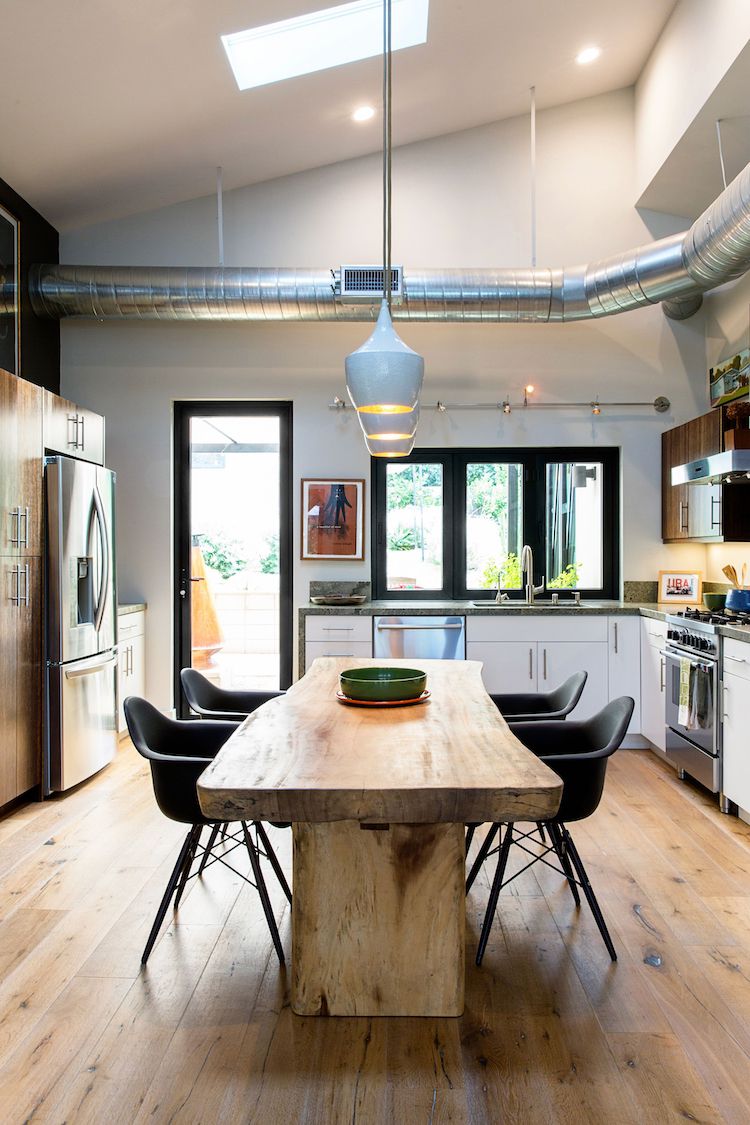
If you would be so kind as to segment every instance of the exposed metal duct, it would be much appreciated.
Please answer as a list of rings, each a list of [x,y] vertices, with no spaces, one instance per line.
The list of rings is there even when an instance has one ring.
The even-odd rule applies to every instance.
[[[429,270],[405,272],[403,302],[392,310],[394,320],[466,322],[560,322],[597,318],[661,302],[667,315],[677,320],[692,315],[700,306],[703,293],[750,270],[750,164],[687,231],[584,266],[563,269]],[[75,316],[103,319],[298,321],[364,321],[377,319],[377,306],[345,305],[334,293],[330,269],[128,267],[45,265],[32,267],[29,289],[35,313],[52,318]]]

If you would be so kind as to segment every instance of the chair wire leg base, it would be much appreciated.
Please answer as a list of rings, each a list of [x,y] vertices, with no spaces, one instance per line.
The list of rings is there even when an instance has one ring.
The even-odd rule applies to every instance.
[[[141,964],[145,966],[154,944],[172,897],[185,865],[195,834],[195,826],[193,826],[186,836],[161,901],[141,958]]]
[[[494,823],[486,836],[477,854],[466,881],[466,894],[470,890],[489,852],[493,842],[501,827],[501,823]]]
[[[484,919],[475,961],[477,966],[481,965],[491,929],[499,895],[503,884],[503,880],[513,836],[513,825],[508,823],[499,852],[498,860]],[[499,824],[494,826],[499,830],[501,826]]]
[[[580,899],[574,873],[571,866],[570,858],[567,852],[565,841],[557,824],[549,822],[547,826],[553,846],[561,865],[576,906],[580,908]]]
[[[197,874],[201,876],[208,860],[210,856],[217,837],[222,826],[217,824],[212,827],[210,835],[201,859]]]
[[[290,905],[292,901],[292,894],[282,868],[266,832],[260,822],[253,822],[258,837],[262,845],[266,855],[275,873],[281,887]]]
[[[242,821],[242,827],[255,883],[280,964],[286,964],[274,914],[261,869],[257,851],[248,830],[246,822]]]
[[[560,826],[564,846],[570,858],[578,876],[581,886],[608,952],[612,961],[617,961],[617,955],[602,913],[580,856],[567,828]]]
[[[196,825],[194,828],[194,836],[185,862],[180,880],[175,897],[173,909],[177,909],[189,877],[194,859],[196,854],[203,828],[203,825]]]

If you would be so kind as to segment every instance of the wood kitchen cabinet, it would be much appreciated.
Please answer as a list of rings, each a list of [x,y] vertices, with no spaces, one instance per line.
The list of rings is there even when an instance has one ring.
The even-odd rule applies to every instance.
[[[671,468],[721,452],[724,447],[725,414],[720,407],[708,413],[663,433],[662,438],[662,537],[664,541],[696,540],[700,541],[727,542],[750,540],[750,508],[744,488],[733,485],[671,485]]]
[[[0,556],[37,556],[41,555],[42,500],[42,389],[0,369],[0,504],[2,519],[2,538],[0,542]]]
[[[43,428],[44,446],[46,450],[89,461],[100,465],[104,465],[104,417],[48,391],[44,391],[44,415]]]
[[[0,557],[0,576],[2,580],[2,602],[0,606],[0,806],[39,784],[41,777],[42,655],[41,580],[41,559],[31,557]]]

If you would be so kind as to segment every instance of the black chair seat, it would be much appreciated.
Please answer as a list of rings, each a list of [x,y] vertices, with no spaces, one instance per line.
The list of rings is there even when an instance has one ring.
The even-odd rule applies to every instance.
[[[176,909],[189,879],[201,875],[212,862],[223,862],[257,889],[271,935],[280,963],[284,964],[284,955],[260,863],[260,856],[268,860],[287,898],[291,903],[291,893],[283,871],[262,824],[258,821],[252,822],[255,841],[246,822],[240,820],[238,829],[228,832],[226,824],[205,817],[198,801],[196,785],[198,779],[230,736],[237,728],[237,723],[207,720],[203,722],[171,720],[146,701],[137,697],[128,697],[123,703],[129,734],[137,750],[150,763],[154,793],[161,812],[170,819],[190,826],[167,885],[141,959],[146,964],[173,896]],[[252,879],[235,870],[225,856],[238,845],[246,847],[250,860]],[[207,845],[201,845],[201,836],[205,827],[210,830]]]
[[[183,668],[180,674],[181,682],[184,694],[190,708],[202,718],[217,720],[240,722],[260,706],[286,693],[282,691],[236,691],[219,688],[197,670],[190,668]]]
[[[547,693],[525,693],[489,694],[493,701],[508,722],[525,722],[563,719],[572,712],[579,701],[587,680],[587,672],[581,671],[571,676],[554,690]]]
[[[607,704],[598,714],[587,720],[574,722],[562,720],[511,724],[511,730],[522,743],[555,771],[564,783],[561,803],[555,816],[537,823],[542,843],[533,840],[533,830],[523,831],[514,824],[493,823],[467,876],[467,894],[486,859],[497,853],[498,857],[476,957],[477,966],[482,962],[501,888],[517,876],[504,879],[511,845],[516,844],[532,858],[523,870],[540,860],[551,867],[550,857],[556,857],[560,871],[567,881],[576,905],[580,905],[579,888],[583,891],[612,960],[616,961],[617,955],[582,861],[567,827],[568,823],[584,819],[596,811],[602,796],[608,760],[621,744],[632,716],[634,701],[629,697],[622,697]],[[500,844],[493,848],[496,837],[500,837]]]

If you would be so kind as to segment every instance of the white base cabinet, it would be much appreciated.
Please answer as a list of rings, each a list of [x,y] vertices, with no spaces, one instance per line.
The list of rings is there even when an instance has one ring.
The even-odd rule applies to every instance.
[[[617,617],[565,614],[492,615],[467,618],[467,659],[481,660],[483,681],[488,692],[495,694],[551,691],[576,671],[587,671],[587,683],[574,715],[576,719],[584,719],[596,713],[611,699],[623,694],[632,695],[636,702],[630,733],[638,732],[640,721],[640,656],[638,644],[638,616]]]
[[[311,615],[306,618],[305,637],[305,667],[300,670],[300,675],[309,668],[314,659],[321,656],[360,657],[372,657],[372,634],[373,620],[371,616],[338,615]]]
[[[145,611],[139,610],[134,612],[118,613],[118,646],[119,650],[118,669],[118,734],[121,736],[128,732],[125,719],[123,705],[125,698],[131,695],[145,697]]]
[[[723,772],[722,790],[725,796],[746,812],[750,811],[750,645],[746,642],[726,639],[724,643],[722,696]]]
[[[667,639],[667,623],[644,617],[640,622],[641,630],[640,646],[641,650],[641,732],[655,748],[662,752],[666,751],[665,726],[665,694],[666,676],[665,659],[661,654]]]

